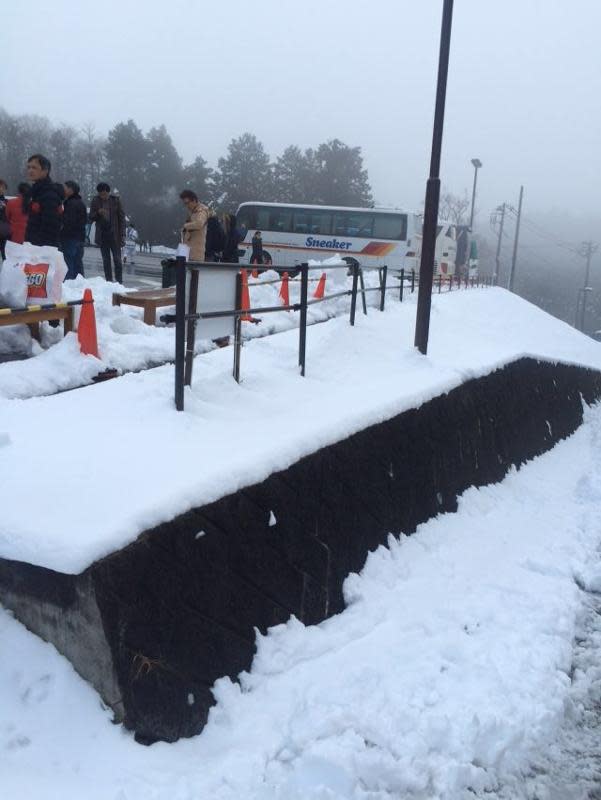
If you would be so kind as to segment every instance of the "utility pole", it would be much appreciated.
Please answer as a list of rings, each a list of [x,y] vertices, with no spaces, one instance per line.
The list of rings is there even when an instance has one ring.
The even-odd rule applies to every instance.
[[[590,274],[590,267],[592,256],[598,248],[598,245],[591,241],[582,243],[579,253],[586,259],[586,265],[584,283],[582,291],[582,302],[580,312],[580,322],[579,329],[585,333],[586,305],[587,295],[590,290],[589,284]]]
[[[520,186],[520,191],[518,208],[516,226],[514,244],[510,277],[509,284],[509,290],[513,292],[514,288],[514,282],[518,248],[520,226],[524,186]]]
[[[495,261],[495,278],[494,283],[497,284],[499,279],[500,273],[500,257],[502,242],[506,205],[504,202],[499,208],[501,212],[500,223]]]
[[[431,155],[430,172],[427,184],[425,202],[421,262],[420,260],[419,285],[414,344],[424,356],[427,352],[431,307],[431,300],[440,191],[440,165],[449,57],[453,7],[453,0],[444,0],[441,30],[437,86]]]

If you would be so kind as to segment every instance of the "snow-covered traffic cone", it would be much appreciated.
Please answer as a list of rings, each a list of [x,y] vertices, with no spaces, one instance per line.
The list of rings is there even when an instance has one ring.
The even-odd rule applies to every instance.
[[[248,274],[246,269],[240,269],[241,277],[241,309],[247,312],[250,308],[250,297],[248,283]],[[245,314],[240,317],[241,321],[254,322],[258,322],[249,314]]]
[[[254,279],[258,278],[258,270],[256,267],[252,269],[251,274]]]
[[[79,322],[77,333],[81,352],[87,355],[91,355],[99,358],[97,339],[96,321],[95,317],[94,302],[91,290],[89,288],[84,291],[82,307]]]
[[[289,277],[288,272],[285,271],[282,276],[282,283],[280,289],[279,295],[282,301],[285,306],[290,306],[289,291]]]
[[[326,277],[326,273],[323,272],[320,278],[315,292],[313,296],[315,300],[316,299],[323,299],[325,292]]]

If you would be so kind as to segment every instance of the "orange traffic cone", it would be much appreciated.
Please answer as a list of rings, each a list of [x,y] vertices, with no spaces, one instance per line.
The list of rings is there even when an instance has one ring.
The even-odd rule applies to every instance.
[[[91,290],[89,288],[84,291],[82,307],[79,322],[77,333],[81,352],[87,355],[92,355],[99,359],[97,340],[96,322],[95,317],[94,302]]]
[[[318,283],[316,290],[313,296],[315,300],[316,299],[323,299],[325,291],[326,278],[326,274],[327,273],[323,272]]]
[[[258,278],[258,271],[255,267],[251,272],[251,274],[254,279]]]
[[[241,281],[242,285],[241,290],[241,310],[247,311],[250,307],[250,297],[248,283],[248,274],[246,269],[240,269],[241,277]],[[249,314],[245,314],[240,317],[241,321],[253,322],[257,321]]]
[[[285,271],[282,276],[282,282],[280,290],[279,295],[282,301],[285,306],[290,306],[289,291],[289,277],[288,272]]]

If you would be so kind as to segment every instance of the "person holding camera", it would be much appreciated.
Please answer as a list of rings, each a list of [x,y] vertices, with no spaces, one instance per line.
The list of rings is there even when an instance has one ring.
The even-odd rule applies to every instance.
[[[116,195],[111,193],[111,189],[108,183],[100,182],[96,188],[98,195],[91,201],[89,221],[96,224],[95,233],[95,242],[100,248],[102,256],[105,279],[112,283],[113,277],[111,263],[111,254],[115,269],[115,278],[118,283],[122,283],[122,266],[121,249],[125,243],[126,222],[124,210],[120,198]]]

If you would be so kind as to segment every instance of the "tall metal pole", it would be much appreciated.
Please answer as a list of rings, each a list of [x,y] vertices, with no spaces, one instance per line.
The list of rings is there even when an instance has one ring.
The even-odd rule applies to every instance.
[[[495,259],[495,284],[498,283],[499,278],[500,274],[500,257],[502,242],[506,205],[504,202],[501,207],[501,216],[500,227],[498,236],[497,249]]]
[[[582,302],[581,309],[580,330],[585,333],[586,309],[587,295],[589,290],[590,270],[591,259],[593,254],[597,249],[597,245],[594,245],[592,241],[583,243],[581,250],[582,255],[586,258],[586,266],[584,284],[582,292]]]
[[[523,196],[523,186],[521,186],[520,191],[517,217],[513,252],[511,270],[509,284],[509,290],[513,291],[518,248],[520,226],[522,206]]]
[[[444,0],[441,31],[437,87],[430,168],[426,191],[422,247],[419,278],[419,286],[414,344],[423,355],[427,354],[431,306],[431,299],[440,190],[440,164],[450,44],[453,6],[453,0]]]
[[[482,166],[482,162],[478,159],[472,159],[471,163],[474,167],[474,175],[472,197],[471,204],[471,208],[469,229],[471,235],[473,228],[473,224],[475,205],[476,190],[478,169]]]

